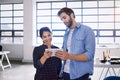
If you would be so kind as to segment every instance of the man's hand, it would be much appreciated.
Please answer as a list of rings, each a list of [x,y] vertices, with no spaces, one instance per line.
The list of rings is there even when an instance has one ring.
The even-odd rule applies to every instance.
[[[65,60],[69,59],[69,53],[65,51],[58,51],[60,50],[56,51],[56,55],[55,53],[56,57],[57,57],[63,60]]]
[[[85,56],[87,55],[83,53],[79,54],[71,54],[65,51],[57,51],[55,55],[57,55],[55,56],[63,60],[67,60],[67,59],[79,61],[88,61],[89,60],[87,56]]]

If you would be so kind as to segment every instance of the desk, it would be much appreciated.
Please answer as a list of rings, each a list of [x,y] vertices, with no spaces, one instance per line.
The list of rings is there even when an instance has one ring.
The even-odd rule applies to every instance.
[[[8,57],[7,54],[11,52],[9,51],[0,51],[1,58],[0,61],[0,67],[1,65],[3,72],[5,68],[10,67],[11,69],[11,65]],[[7,61],[7,65],[3,65],[3,61],[4,57],[5,57]]]
[[[107,77],[108,72],[111,72],[109,71],[111,67],[111,71],[112,70],[114,75],[117,76],[119,76],[120,71],[119,69],[118,75],[115,71],[115,68],[119,68],[120,70],[120,65],[118,64],[110,64],[101,63],[93,65],[96,67],[103,68],[101,73],[100,74],[99,80],[101,80],[101,78],[105,68],[107,69],[107,70],[104,77]]]

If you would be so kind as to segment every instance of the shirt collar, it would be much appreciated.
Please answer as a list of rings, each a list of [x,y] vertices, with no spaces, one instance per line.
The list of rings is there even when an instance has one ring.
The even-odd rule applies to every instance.
[[[81,23],[78,23],[76,27],[73,29],[77,28],[77,29],[81,27]],[[66,28],[68,29],[65,31],[69,32],[70,30],[70,28]]]
[[[76,28],[80,28],[81,26],[81,24],[79,22],[76,27]]]

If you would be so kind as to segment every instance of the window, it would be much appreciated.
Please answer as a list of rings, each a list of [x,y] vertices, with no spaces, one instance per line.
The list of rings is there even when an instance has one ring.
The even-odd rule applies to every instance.
[[[23,44],[23,4],[0,4],[0,43],[9,44]]]
[[[63,37],[66,27],[57,16],[57,12],[63,7],[69,7],[73,9],[75,13],[77,21],[89,26],[94,30],[96,37],[96,43],[97,45],[102,44],[109,45],[115,43],[119,43],[120,45],[120,1],[118,0],[85,0],[86,1],[82,0],[82,1],[75,0],[73,1],[58,1],[42,2],[38,2],[36,3],[37,9],[36,8],[37,13],[36,18],[37,18],[36,25],[37,23],[36,30],[37,31],[36,42],[37,44],[40,43],[39,32],[38,32],[41,27],[46,26],[47,26],[52,30],[53,34],[53,43],[59,45],[61,48],[61,45],[63,41]],[[42,6],[43,5],[45,6]]]

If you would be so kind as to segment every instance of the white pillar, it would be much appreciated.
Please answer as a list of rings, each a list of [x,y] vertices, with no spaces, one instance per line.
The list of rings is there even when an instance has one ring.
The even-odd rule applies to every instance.
[[[32,47],[33,39],[32,37],[33,33],[33,27],[35,24],[34,25],[35,20],[34,22],[35,18],[34,20],[35,17],[33,13],[35,12],[35,0],[23,0],[24,8],[24,39],[23,37],[24,41],[24,45],[23,43],[24,47],[23,46],[24,50],[23,48],[24,52],[23,57],[23,62],[31,62],[32,60],[33,46]]]

